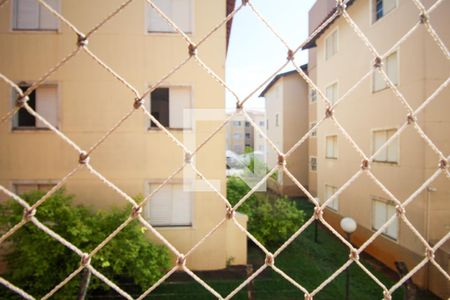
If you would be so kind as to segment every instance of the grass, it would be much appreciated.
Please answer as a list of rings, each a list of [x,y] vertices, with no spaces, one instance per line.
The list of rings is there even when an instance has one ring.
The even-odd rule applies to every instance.
[[[344,264],[348,257],[348,249],[338,240],[324,229],[319,226],[318,231],[318,244],[314,240],[314,225],[312,225],[283,252],[276,258],[275,265],[304,287],[311,292],[339,268]],[[253,281],[253,291],[254,299],[304,299],[303,292],[298,289],[275,272],[268,268]],[[194,281],[190,280],[183,282],[171,282],[165,283],[154,291],[148,298],[153,299],[214,299],[215,297]],[[355,264],[352,264],[349,269],[350,275],[350,299],[383,299],[382,289]],[[345,299],[345,271],[328,284],[316,295],[313,299]],[[222,280],[203,278],[208,284],[224,297],[245,280],[245,277],[233,279]],[[265,255],[255,246],[249,244],[248,262],[254,265],[254,271],[263,264]],[[389,277],[372,267],[370,263],[361,257],[361,262],[382,282],[389,288],[398,280]],[[313,207],[308,202],[302,199],[297,199],[298,204],[310,217]],[[247,286],[232,299],[247,299]],[[393,295],[393,299],[403,299],[403,288],[399,288]]]

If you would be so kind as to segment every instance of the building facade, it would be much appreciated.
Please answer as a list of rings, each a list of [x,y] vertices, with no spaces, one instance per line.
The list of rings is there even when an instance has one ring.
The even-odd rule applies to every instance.
[[[264,97],[266,109],[266,125],[267,135],[283,154],[285,153],[299,141],[308,130],[308,87],[306,83],[300,76],[296,70],[278,74],[265,88],[261,93],[259,97]],[[288,169],[296,178],[301,184],[308,188],[308,141],[306,141],[300,146],[286,160]],[[278,172],[276,178],[270,178],[268,183],[270,188],[281,194],[292,196],[299,196],[304,194],[285,173]],[[278,156],[276,151],[267,143],[267,164],[270,169],[278,164]],[[307,67],[305,64],[302,68],[307,73]]]
[[[264,152],[263,144],[264,146],[262,135],[258,133],[247,119],[242,114],[238,114],[231,119],[226,126],[226,134],[227,150],[232,151],[237,154],[243,154],[247,151],[245,149]],[[263,121],[264,123],[264,112],[261,111],[251,110],[246,111],[255,123],[256,123],[261,127],[260,122]],[[231,112],[226,115],[230,116]]]
[[[123,116],[132,109],[135,95],[82,50],[30,95],[29,105],[83,149],[88,149],[97,141]],[[89,38],[88,48],[116,72],[142,93],[189,56],[188,48],[184,40],[144,1],[134,1],[109,21]],[[184,163],[184,152],[139,109],[116,130],[90,155],[90,165],[130,196],[147,195]],[[77,35],[36,1],[26,0],[7,1],[0,11],[0,58],[0,72],[18,84],[22,89],[26,89],[71,52],[77,46]],[[49,189],[78,165],[77,152],[35,117],[22,109],[10,119],[0,124],[0,185],[19,193],[32,189]],[[146,98],[147,109],[180,141],[194,140],[198,142],[206,139],[223,120],[200,122],[191,117],[191,109],[210,109],[224,112],[224,88],[217,84],[193,59],[166,80]],[[181,172],[149,200],[144,210],[144,217],[182,253],[186,253],[226,215],[225,204],[213,191],[195,189],[196,180]],[[182,0],[176,1],[154,1],[194,42],[204,36],[234,8],[234,1]],[[188,266],[194,269],[217,269],[225,267],[227,260],[237,264],[246,264],[246,238],[232,222],[226,222],[187,259]],[[98,209],[108,209],[114,206],[124,206],[126,201],[85,168],[80,168],[64,185],[68,192],[75,195],[76,202]],[[120,6],[121,1],[70,1],[50,0],[46,1],[83,32],[90,31],[105,15]],[[225,194],[225,133],[223,130],[195,156],[195,166]],[[223,78],[230,24],[220,28],[199,50],[204,61]],[[8,84],[0,84],[0,115],[3,116],[14,107],[16,95]],[[245,226],[247,219],[239,214],[238,219]]]
[[[421,26],[396,48],[386,52],[418,22],[419,11],[412,1],[394,0],[374,1],[347,1],[348,13],[379,52],[388,54],[382,62],[383,69],[414,110],[418,108],[449,76],[449,62],[425,28]],[[405,123],[407,111],[398,98],[386,85],[380,74],[375,71],[351,91],[334,109],[334,115],[366,155],[370,156]],[[305,48],[310,48],[310,58],[315,66],[312,77],[318,86],[333,103],[348,91],[373,67],[374,59],[366,46],[342,17],[338,17],[312,40]],[[414,125],[410,125],[401,135],[376,155],[370,165],[371,172],[403,203],[436,171],[440,158],[415,130]],[[351,240],[358,246],[365,242],[380,226],[396,213],[395,201],[364,173],[329,204],[324,218],[339,230],[339,221],[344,216],[350,216],[358,222],[358,228]],[[331,196],[360,169],[362,158],[331,120],[327,118],[317,130],[317,147],[311,150],[317,158],[317,185],[315,189],[322,203]],[[450,184],[443,174],[430,183],[406,208],[406,216],[431,246],[450,231]],[[403,221],[397,219],[365,250],[395,270],[394,262],[404,262],[410,270],[424,258],[425,248],[418,238]],[[450,111],[450,90],[446,88],[440,92],[432,103],[417,116],[417,123],[446,156],[450,152],[450,116],[444,113]],[[446,298],[450,295],[449,281],[433,267],[428,264],[413,277],[415,283],[428,288],[439,296]],[[450,41],[450,24],[448,20],[449,2],[445,2],[431,14],[432,24],[447,46]],[[328,14],[330,8],[325,5],[319,9],[315,5],[310,13],[310,20],[316,28]],[[319,96],[314,106],[310,106],[312,118],[322,119],[325,114],[326,104]],[[438,250],[437,260],[448,273],[449,242]],[[424,1],[425,6],[429,8],[433,1]]]

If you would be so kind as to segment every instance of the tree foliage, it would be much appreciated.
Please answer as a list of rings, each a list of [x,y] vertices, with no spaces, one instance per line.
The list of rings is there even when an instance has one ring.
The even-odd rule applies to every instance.
[[[271,198],[265,195],[257,195],[252,194],[237,210],[249,216],[248,227],[249,232],[253,235],[266,246],[270,248],[276,248],[289,238],[303,223],[305,218],[305,214],[302,210],[298,209],[294,201],[286,197]],[[229,177],[227,183],[227,197],[231,204],[234,205],[251,190],[248,186],[242,179],[236,177]]]
[[[80,257],[29,222],[8,239],[7,249],[2,249],[3,257],[8,264],[6,278],[16,284],[35,297],[44,295],[64,279],[80,265]],[[125,278],[131,280],[142,289],[146,289],[159,279],[168,267],[169,261],[168,250],[162,246],[152,244],[145,236],[138,221],[132,221],[101,250],[93,256],[91,263],[95,268],[109,278],[116,281]],[[36,214],[37,219],[83,251],[89,253],[102,241],[130,216],[130,209],[113,209],[109,211],[99,211],[95,212],[82,206],[76,206],[72,204],[73,196],[67,195],[63,190],[59,190],[38,207]],[[12,199],[0,204],[0,227],[2,231],[8,230],[22,219],[23,209]],[[61,290],[55,296],[62,299],[73,299],[78,292],[80,281],[78,276],[73,279]],[[44,195],[38,191],[21,195],[30,204],[34,203]],[[103,289],[108,288],[102,282],[93,279],[88,290]]]

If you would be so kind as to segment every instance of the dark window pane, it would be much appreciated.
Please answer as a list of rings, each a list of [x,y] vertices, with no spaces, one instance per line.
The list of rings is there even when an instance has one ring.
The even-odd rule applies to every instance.
[[[35,127],[36,121],[35,122],[35,117],[29,113],[26,109],[22,108],[18,111],[18,127]],[[27,102],[30,107],[34,110],[36,109],[36,98],[35,96],[36,94],[34,90],[29,96],[29,101]],[[22,91],[25,91],[28,87],[29,86],[21,86]]]
[[[169,88],[156,88],[151,94],[151,113],[163,126],[168,127],[169,125]],[[151,127],[157,127],[155,123],[151,122]]]
[[[383,18],[383,0],[376,0],[376,18],[377,20],[381,18],[382,16]]]

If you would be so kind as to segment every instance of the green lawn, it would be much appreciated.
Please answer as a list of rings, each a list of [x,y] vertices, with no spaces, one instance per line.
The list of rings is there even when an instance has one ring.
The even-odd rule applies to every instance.
[[[274,263],[286,273],[309,291],[313,290],[341,266],[348,259],[348,249],[339,241],[319,226],[319,243],[314,242],[314,226],[311,226],[278,257]],[[303,293],[272,270],[270,268],[254,280],[253,294],[255,299],[303,299]],[[165,283],[151,294],[150,299],[215,299],[212,295],[197,283],[192,280],[184,282],[171,282]],[[350,268],[351,283],[350,288],[350,298],[359,300],[368,299],[382,299],[382,289],[355,264],[352,264]],[[315,299],[344,299],[345,291],[345,277],[344,272],[330,283],[313,298]],[[222,280],[213,280],[203,279],[224,297],[242,282],[245,278],[238,279]],[[249,246],[248,261],[253,264],[255,270],[264,262],[264,254],[254,246]],[[389,279],[386,275],[375,270],[362,258],[362,263],[372,271],[388,288],[394,284],[395,280]],[[312,206],[304,200],[298,200],[298,205],[310,216],[312,212]],[[247,286],[233,298],[236,299],[247,299]],[[393,294],[393,299],[402,299],[403,291],[401,287]]]

